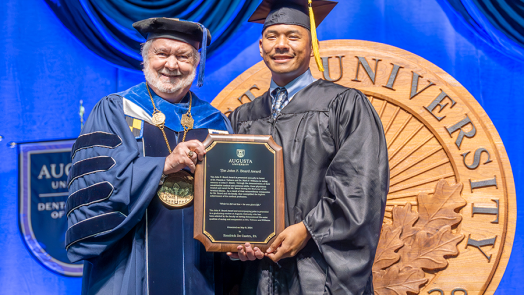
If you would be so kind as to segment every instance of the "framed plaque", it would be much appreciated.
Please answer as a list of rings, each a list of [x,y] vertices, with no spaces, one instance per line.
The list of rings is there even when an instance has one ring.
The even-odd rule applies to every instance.
[[[226,135],[210,134],[203,143],[206,148],[206,154],[203,160],[196,165],[195,177],[194,224],[194,238],[202,242],[208,252],[236,252],[238,245],[248,242],[264,251],[269,247],[273,240],[285,228],[284,215],[284,179],[282,147],[276,144],[270,135]]]

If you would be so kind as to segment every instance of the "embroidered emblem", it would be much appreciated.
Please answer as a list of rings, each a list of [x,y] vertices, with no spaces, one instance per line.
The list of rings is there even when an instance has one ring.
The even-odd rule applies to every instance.
[[[126,122],[127,122],[130,129],[136,139],[141,139],[143,135],[143,120],[140,120],[132,117],[126,116],[125,115]]]

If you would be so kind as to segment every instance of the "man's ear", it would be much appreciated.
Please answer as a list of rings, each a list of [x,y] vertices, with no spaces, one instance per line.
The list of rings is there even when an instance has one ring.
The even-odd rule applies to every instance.
[[[261,57],[263,57],[262,43],[262,39],[260,39],[259,42],[259,52]]]

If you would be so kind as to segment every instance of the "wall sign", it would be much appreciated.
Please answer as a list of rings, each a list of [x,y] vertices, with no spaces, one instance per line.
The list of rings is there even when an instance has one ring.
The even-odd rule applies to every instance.
[[[65,233],[67,229],[67,220],[65,208],[68,192],[67,179],[71,165],[71,150],[74,140],[19,144],[19,169],[20,173],[19,182],[20,187],[19,194],[19,214],[20,230],[27,247],[39,262],[51,270],[66,276],[82,276],[83,263],[70,263],[66,255],[65,244]]]
[[[380,295],[413,293],[418,294],[493,294],[498,286],[510,257],[516,227],[516,196],[510,164],[502,142],[490,119],[474,97],[452,77],[428,61],[416,55],[392,46],[367,41],[345,40],[321,41],[320,51],[326,72],[319,72],[312,58],[311,64],[312,76],[361,90],[368,97],[382,120],[388,145],[390,169],[390,186],[384,223],[373,269],[375,293]],[[259,62],[232,81],[215,99],[212,104],[226,114],[259,96],[269,89],[271,74],[263,62]]]

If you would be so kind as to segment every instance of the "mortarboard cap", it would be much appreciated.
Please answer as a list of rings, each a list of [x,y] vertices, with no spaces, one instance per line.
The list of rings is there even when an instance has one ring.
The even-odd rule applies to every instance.
[[[319,54],[318,41],[316,32],[316,28],[338,3],[334,1],[320,0],[263,0],[249,19],[248,22],[260,23],[264,23],[263,31],[270,26],[281,24],[284,25],[298,25],[310,30],[312,39],[312,45],[315,58],[318,67],[320,71],[324,71]]]
[[[150,18],[133,23],[133,27],[147,40],[159,38],[167,38],[183,42],[192,46],[197,50],[202,49],[201,52],[200,66],[197,86],[202,87],[205,68],[206,54],[206,48],[211,42],[211,34],[201,23],[182,20],[175,18],[168,18],[160,17],[158,18]]]
[[[263,31],[268,27],[273,25],[280,24],[298,25],[304,27],[309,30],[311,30],[311,24],[309,12],[309,0],[264,0],[257,8],[249,19],[249,22],[264,24]],[[319,0],[310,1],[313,12],[316,26],[318,26],[338,3],[333,1]]]

